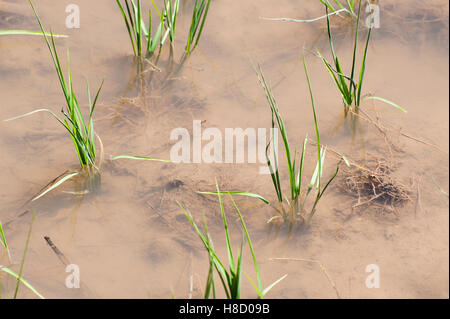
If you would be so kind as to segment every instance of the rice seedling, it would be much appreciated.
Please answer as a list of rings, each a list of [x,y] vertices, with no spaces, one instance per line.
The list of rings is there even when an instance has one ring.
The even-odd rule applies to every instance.
[[[360,106],[361,102],[368,99],[375,99],[391,105],[400,110],[406,113],[406,110],[393,102],[387,100],[383,98],[373,96],[369,96],[362,98],[361,94],[365,73],[368,48],[371,37],[372,27],[369,28],[365,42],[365,46],[358,77],[356,73],[357,47],[359,36],[359,32],[361,9],[361,2],[360,0],[357,14],[355,34],[353,46],[353,55],[350,75],[346,75],[343,70],[341,62],[336,53],[330,26],[330,20],[328,15],[330,8],[329,2],[325,3],[322,1],[325,5],[326,13],[328,38],[333,62],[333,66],[316,48],[316,54],[323,62],[331,76],[342,97],[346,111],[353,107],[356,109]]]
[[[310,80],[304,56],[303,63],[309,89],[313,113],[317,148],[317,163],[314,172],[306,190],[302,190],[302,184],[304,177],[303,173],[308,136],[305,137],[298,160],[297,157],[297,149],[292,154],[292,149],[288,139],[287,131],[282,117],[271,89],[266,81],[262,70],[259,64],[257,69],[258,78],[263,88],[272,113],[272,128],[277,127],[281,134],[285,152],[289,177],[289,184],[290,196],[289,198],[284,195],[282,190],[278,167],[278,161],[275,149],[274,143],[269,142],[266,148],[266,155],[267,161],[278,202],[280,216],[273,217],[270,222],[280,218],[291,225],[300,222],[307,225],[315,213],[317,204],[330,184],[336,176],[339,170],[339,163],[335,172],[323,187],[322,181],[323,169],[326,152],[326,147],[321,146],[317,118]],[[306,200],[313,189],[317,192],[312,207],[307,214],[305,204]],[[273,159],[269,158],[268,151],[271,144],[273,148]],[[287,201],[288,209],[284,208]],[[297,165],[299,166],[297,171]]]
[[[32,213],[32,218],[27,236],[23,256],[21,261],[19,273],[18,274],[9,268],[4,266],[0,264],[0,270],[9,275],[17,279],[16,285],[13,297],[15,300],[17,297],[20,285],[21,284],[25,285],[29,289],[37,296],[42,299],[44,299],[44,297],[29,283],[22,277],[23,269],[29,244],[29,242],[35,217],[35,212]],[[4,239],[3,229],[0,224],[0,232],[2,236],[2,243]],[[6,245],[6,239],[5,242]]]
[[[194,6],[193,13],[186,46],[185,52],[188,56],[192,51],[197,46],[201,36],[206,20],[210,5],[211,0],[196,0]]]
[[[66,108],[61,110],[63,117],[61,118],[51,110],[47,109],[38,109],[28,113],[5,120],[6,121],[11,121],[23,118],[41,112],[46,112],[51,114],[68,132],[74,144],[81,168],[81,172],[71,172],[67,171],[56,178],[46,185],[40,192],[27,202],[35,201],[73,177],[81,174],[87,178],[86,187],[87,191],[96,191],[100,186],[100,170],[103,152],[103,146],[100,138],[94,131],[93,115],[103,83],[102,82],[93,100],[91,96],[89,83],[86,78],[86,85],[88,98],[89,114],[87,118],[84,118],[73,87],[70,63],[70,56],[68,51],[67,56],[68,76],[66,81],[64,75],[52,31],[51,30],[49,38],[46,33],[39,17],[31,0],[29,1],[41,29],[41,34],[43,35],[48,48],[59,79],[60,85],[66,101]],[[143,157],[128,155],[120,155],[111,159],[127,158],[158,161],[166,161],[149,157]],[[96,137],[98,140],[101,153],[100,160],[97,162]],[[170,7],[166,2],[166,8]]]
[[[159,44],[160,50],[168,37],[171,42],[174,42],[176,22],[179,6],[179,0],[165,0],[162,12],[160,12],[153,0],[152,1],[153,6],[158,15],[160,22],[156,32],[153,36],[152,33],[152,10],[149,8],[148,19],[148,29],[143,19],[142,12],[141,0],[137,0],[137,4],[132,0],[125,0],[125,9],[120,0],[115,0],[119,8],[125,23],[133,50],[135,56],[142,57],[144,53],[146,58],[148,58],[152,56]],[[163,35],[164,29],[166,30]]]
[[[225,266],[218,256],[208,231],[206,220],[204,218],[204,232],[201,231],[194,221],[192,216],[179,202],[178,204],[192,225],[202,241],[209,256],[209,267],[205,290],[204,298],[208,300],[211,296],[216,299],[216,288],[214,276],[214,268],[216,271],[222,284],[225,294],[228,299],[238,299],[241,297],[242,265],[242,261],[244,242],[246,238],[250,250],[257,279],[256,285],[252,279],[247,276],[257,292],[259,298],[263,298],[272,288],[287,276],[286,274],[263,290],[261,277],[253,245],[251,240],[245,223],[241,213],[230,193],[229,195],[236,212],[239,217],[243,231],[241,244],[238,256],[235,261],[233,254],[227,220],[222,199],[222,194],[216,180],[216,187],[225,235],[229,271]]]
[[[63,118],[58,117],[54,112],[48,109],[40,109],[12,118],[5,120],[10,121],[29,116],[39,112],[48,112],[66,129],[71,137],[75,147],[76,152],[78,156],[81,168],[87,168],[89,169],[96,168],[96,161],[95,133],[93,125],[93,115],[95,108],[103,83],[100,86],[92,103],[88,79],[86,81],[89,105],[89,115],[86,121],[83,116],[77,98],[73,89],[69,52],[67,52],[68,80],[66,81],[60,61],[52,31],[50,31],[50,38],[47,36],[39,17],[32,2],[28,0],[33,10],[40,27],[46,43],[51,55],[66,102],[66,109],[63,108],[61,111]]]
[[[43,36],[50,53],[66,102],[66,107],[61,109],[62,116],[61,118],[49,109],[38,109],[22,115],[7,119],[4,121],[11,121],[27,117],[37,113],[43,112],[50,113],[68,132],[73,142],[80,164],[81,170],[86,173],[89,179],[98,180],[99,172],[99,168],[96,162],[96,146],[95,141],[96,136],[100,142],[100,147],[102,148],[101,141],[94,131],[93,119],[93,115],[103,83],[102,82],[92,102],[88,79],[86,79],[89,109],[88,117],[85,119],[82,113],[75,93],[73,89],[69,52],[67,50],[67,60],[68,76],[66,81],[57,50],[53,33],[50,29],[49,36],[47,35],[35,8],[31,0],[29,1],[38,22]],[[55,178],[55,183],[51,182],[46,189],[45,189],[30,201],[34,201],[78,174],[78,172],[73,172],[69,174],[65,174],[63,178],[56,180]]]

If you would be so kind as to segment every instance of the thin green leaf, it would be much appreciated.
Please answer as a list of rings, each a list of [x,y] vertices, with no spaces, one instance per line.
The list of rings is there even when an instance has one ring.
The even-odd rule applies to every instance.
[[[169,160],[160,159],[149,157],[142,156],[126,155],[119,155],[111,158],[111,160],[126,159],[143,160],[157,161],[164,162],[173,162]]]
[[[262,295],[264,296],[276,285],[280,282],[287,277],[287,274],[284,275],[280,278],[267,287],[263,290]]]
[[[58,180],[57,182],[53,184],[48,188],[44,191],[38,195],[31,199],[31,201],[34,201],[40,198],[49,192],[60,186],[62,184],[73,177],[79,174],[78,172],[75,172],[71,173]]]
[[[44,33],[44,35],[41,31],[37,31],[19,30],[0,30],[0,35],[29,35],[46,36],[50,36],[50,33]],[[53,34],[54,37],[61,38],[66,38],[69,36],[65,35],[57,34]]]
[[[363,97],[363,101],[371,99],[378,100],[388,104],[395,107],[396,108],[404,112],[405,113],[407,113],[407,110],[395,103],[383,98],[375,96],[369,96],[364,98]]]
[[[23,278],[10,269],[1,265],[0,266],[0,270],[14,277],[22,283],[29,289],[37,296],[41,299],[45,299],[36,289]]]
[[[267,204],[270,202],[260,195],[253,193],[248,192],[230,191],[220,191],[221,195],[222,194],[238,195],[245,196],[255,198],[256,198],[262,201]],[[213,192],[198,191],[196,192],[200,194],[213,195],[218,195],[218,192]]]

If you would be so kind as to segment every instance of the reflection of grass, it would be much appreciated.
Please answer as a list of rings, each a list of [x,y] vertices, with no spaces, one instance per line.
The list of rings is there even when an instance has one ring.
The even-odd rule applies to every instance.
[[[241,296],[242,264],[243,249],[245,239],[246,239],[251,253],[257,278],[256,284],[248,277],[258,294],[259,298],[263,298],[270,289],[286,277],[285,275],[264,289],[262,287],[261,277],[252,242],[249,235],[245,222],[239,209],[230,194],[229,195],[238,216],[240,220],[243,232],[241,244],[237,260],[234,259],[230,239],[227,221],[222,199],[222,194],[216,181],[216,186],[223,224],[225,232],[226,245],[228,256],[228,263],[229,271],[225,266],[218,256],[215,249],[208,231],[206,220],[204,220],[204,234],[198,227],[194,221],[192,215],[188,212],[179,203],[179,205],[192,225],[202,241],[209,255],[209,268],[204,297],[208,300],[211,296],[215,299],[216,295],[214,273],[214,268],[216,270],[228,299],[239,299]]]
[[[289,176],[290,199],[286,198],[283,193],[278,170],[278,162],[275,145],[272,142],[274,158],[270,159],[267,153],[271,144],[267,144],[266,153],[267,161],[280,208],[281,217],[284,222],[295,222],[300,221],[308,223],[314,214],[318,203],[328,186],[338,173],[338,168],[323,188],[322,178],[324,161],[325,161],[326,148],[322,147],[320,143],[319,131],[313,96],[308,73],[305,60],[303,59],[305,72],[308,83],[311,99],[317,144],[317,164],[314,172],[306,190],[302,190],[303,170],[305,155],[306,151],[307,137],[305,137],[299,158],[297,163],[297,149],[292,153],[291,145],[288,140],[287,131],[283,119],[277,106],[276,101],[272,92],[264,77],[261,67],[258,70],[258,77],[264,89],[272,114],[272,127],[277,126],[280,131],[282,138],[286,157]],[[305,213],[305,202],[312,189],[316,189],[316,196],[312,208],[308,214]],[[283,202],[287,202],[289,208],[286,210]],[[297,164],[299,167],[297,171]]]

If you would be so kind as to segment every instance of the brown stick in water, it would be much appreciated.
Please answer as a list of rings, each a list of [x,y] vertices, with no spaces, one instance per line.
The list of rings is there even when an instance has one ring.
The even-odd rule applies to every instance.
[[[68,259],[65,256],[56,246],[53,242],[50,237],[46,236],[44,236],[44,240],[45,239],[47,243],[57,256],[60,261],[66,266],[68,266],[70,263]]]

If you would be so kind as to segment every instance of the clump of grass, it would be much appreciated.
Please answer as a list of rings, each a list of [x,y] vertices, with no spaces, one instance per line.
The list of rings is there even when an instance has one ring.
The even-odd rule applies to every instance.
[[[274,143],[269,142],[266,149],[267,164],[269,168],[275,191],[277,196],[280,216],[275,216],[271,221],[280,218],[291,225],[297,223],[308,224],[315,212],[318,203],[329,185],[337,175],[339,168],[338,164],[336,171],[324,185],[322,181],[323,168],[326,152],[326,148],[321,146],[315,105],[310,81],[304,56],[303,59],[304,68],[308,84],[313,112],[317,147],[317,164],[311,179],[306,189],[302,189],[302,184],[304,177],[303,172],[308,138],[306,135],[298,159],[297,157],[297,150],[292,151],[291,145],[289,142],[286,128],[282,117],[271,89],[265,79],[262,69],[258,65],[258,78],[263,88],[272,113],[272,128],[277,127],[281,134],[285,152],[289,177],[289,185],[290,195],[288,199],[283,193],[278,168],[278,161]],[[314,189],[316,193],[313,205],[308,214],[306,211],[305,203],[309,195]],[[273,148],[273,160],[269,158],[268,151],[271,144]]]
[[[160,50],[168,37],[171,42],[174,42],[176,22],[179,6],[179,0],[165,0],[162,12],[160,12],[153,0],[152,3],[159,17],[160,23],[155,34],[152,36],[152,12],[149,8],[148,19],[148,30],[143,18],[142,11],[141,0],[137,0],[137,4],[132,0],[125,0],[125,9],[120,0],[115,0],[119,8],[123,18],[129,35],[133,50],[135,56],[140,57],[144,55],[147,58],[152,56],[159,44]],[[164,29],[166,30],[163,35]]]
[[[194,6],[191,24],[189,31],[187,43],[185,51],[188,56],[197,45],[200,39],[206,20],[210,5],[211,0],[196,0]]]
[[[66,108],[61,110],[63,117],[59,117],[52,111],[48,109],[40,109],[6,120],[9,121],[26,117],[39,112],[48,112],[67,130],[74,144],[77,155],[82,169],[86,168],[89,170],[96,168],[96,158],[95,135],[93,124],[93,115],[95,108],[103,83],[100,86],[93,101],[91,99],[89,83],[86,79],[86,81],[89,104],[89,115],[86,120],[83,116],[77,98],[73,89],[69,51],[67,55],[68,77],[66,81],[61,65],[52,31],[50,31],[50,38],[47,36],[39,17],[32,2],[29,0],[31,6],[38,22],[48,48],[50,52],[66,102]]]
[[[391,105],[406,113],[405,109],[394,103],[383,98],[372,96],[362,98],[361,94],[365,73],[368,48],[371,37],[372,27],[369,28],[365,42],[364,54],[363,55],[359,72],[359,76],[356,75],[357,46],[359,38],[359,32],[361,8],[361,1],[360,1],[357,14],[355,36],[353,46],[353,55],[350,75],[346,75],[343,70],[341,62],[335,51],[333,39],[330,27],[329,10],[334,10],[330,5],[329,1],[320,1],[324,3],[326,11],[328,39],[332,56],[333,64],[329,63],[323,55],[316,49],[317,55],[323,61],[342,97],[346,110],[354,108],[357,109],[363,100],[374,99],[384,102]]]
[[[227,220],[222,199],[222,195],[216,180],[216,186],[220,209],[225,233],[226,245],[228,257],[228,271],[225,265],[220,259],[217,254],[208,231],[206,220],[204,220],[204,233],[200,230],[194,221],[192,216],[181,204],[177,203],[183,211],[202,241],[209,255],[209,269],[206,284],[204,298],[208,300],[211,296],[216,299],[216,288],[214,276],[214,268],[219,277],[226,295],[227,299],[239,299],[241,296],[242,266],[242,261],[244,242],[246,238],[253,261],[253,263],[257,278],[257,284],[248,277],[255,289],[259,298],[263,298],[272,288],[287,276],[286,274],[263,290],[261,277],[252,242],[249,235],[248,231],[241,213],[230,193],[229,195],[236,212],[239,217],[243,231],[239,254],[236,260],[234,260]]]

